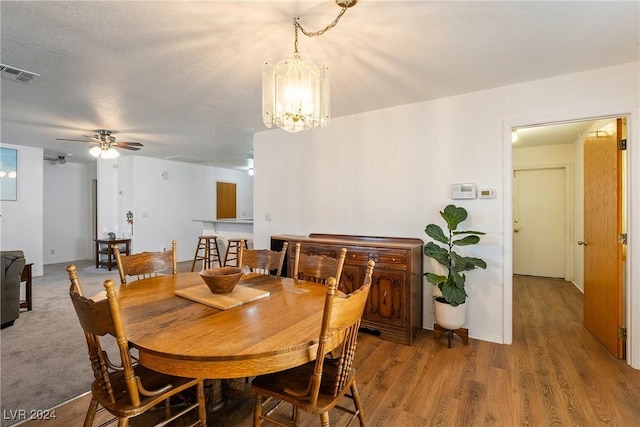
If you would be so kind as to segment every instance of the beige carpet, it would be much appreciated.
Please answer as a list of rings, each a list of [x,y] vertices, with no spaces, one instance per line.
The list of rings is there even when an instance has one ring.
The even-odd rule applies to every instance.
[[[69,283],[66,267],[69,263],[44,265],[44,276],[33,279],[33,311],[23,311],[13,325],[0,331],[0,380],[1,384],[0,405],[2,414],[9,414],[19,410],[31,411],[48,409],[88,391],[93,377],[90,367],[84,337],[68,295]],[[88,260],[73,262],[77,266],[80,282],[86,295],[93,295],[103,290],[103,282],[109,278],[119,281],[117,269],[96,269],[94,263]],[[9,426],[19,422],[8,415],[2,417],[1,426]],[[179,271],[188,271],[191,266],[191,261],[179,263]]]

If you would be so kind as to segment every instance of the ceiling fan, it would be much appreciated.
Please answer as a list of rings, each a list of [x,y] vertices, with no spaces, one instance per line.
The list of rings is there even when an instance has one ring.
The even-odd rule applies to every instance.
[[[52,162],[53,163],[63,164],[67,163],[67,157],[69,157],[73,155],[69,153],[65,155],[44,155],[44,160],[47,160]]]
[[[104,159],[108,159],[118,157],[119,154],[114,147],[135,151],[140,150],[143,144],[136,142],[130,142],[116,141],[116,139],[113,135],[115,131],[101,129],[94,132],[98,132],[94,136],[86,135],[82,135],[89,140],[57,138],[55,140],[68,141],[87,142],[96,146],[90,149],[90,153],[95,157],[100,157]]]

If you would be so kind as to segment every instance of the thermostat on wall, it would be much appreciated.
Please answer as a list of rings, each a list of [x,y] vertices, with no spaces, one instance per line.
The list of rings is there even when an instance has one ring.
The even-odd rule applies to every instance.
[[[451,199],[476,199],[476,184],[470,183],[464,183],[462,184],[451,184]]]
[[[478,197],[482,199],[486,199],[495,198],[496,196],[496,190],[492,189],[480,189],[478,192]]]

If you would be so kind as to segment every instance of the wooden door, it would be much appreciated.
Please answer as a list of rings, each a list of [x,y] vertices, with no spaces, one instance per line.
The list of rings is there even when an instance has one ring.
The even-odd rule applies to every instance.
[[[566,267],[565,244],[568,240],[567,234],[565,176],[565,167],[556,168],[514,170],[513,179],[514,232],[513,237],[514,257],[513,268],[514,274],[561,278],[565,278]]]
[[[621,153],[618,149],[617,137],[602,134],[584,139],[584,239],[580,243],[584,249],[584,311],[583,324],[616,358],[624,358],[624,342],[617,333],[622,326],[622,246],[619,242],[619,234],[622,229]]]
[[[236,210],[236,184],[218,181],[216,187],[216,209],[217,219],[234,219],[237,217]]]

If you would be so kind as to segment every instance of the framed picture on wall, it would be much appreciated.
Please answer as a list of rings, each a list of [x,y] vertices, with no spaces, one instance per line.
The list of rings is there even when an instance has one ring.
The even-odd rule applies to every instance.
[[[17,150],[15,149],[1,147],[0,150],[0,200],[13,201],[17,200]]]

